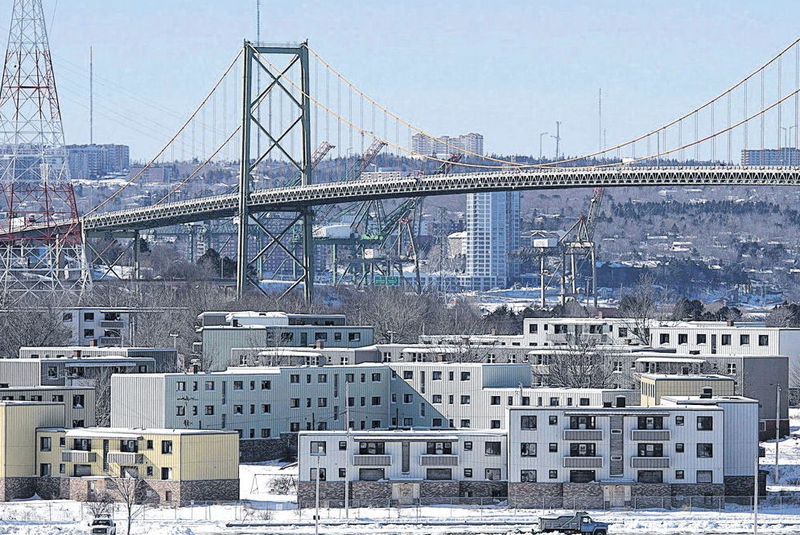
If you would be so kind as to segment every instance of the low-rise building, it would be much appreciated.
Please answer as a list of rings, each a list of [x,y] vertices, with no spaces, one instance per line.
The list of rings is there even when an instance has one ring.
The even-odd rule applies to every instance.
[[[112,501],[120,501],[121,497],[114,487],[122,480],[129,478],[141,481],[141,491],[146,502],[156,504],[187,505],[195,501],[236,501],[239,497],[238,454],[238,435],[234,432],[203,430],[90,428],[80,429],[50,428],[45,427],[35,430],[37,491],[44,499],[70,499],[82,501],[108,496]]]
[[[96,425],[96,406],[95,389],[88,387],[47,386],[27,387],[10,387],[0,382],[0,401],[23,401],[53,403],[57,403],[63,406],[63,422],[72,427],[91,427]]]

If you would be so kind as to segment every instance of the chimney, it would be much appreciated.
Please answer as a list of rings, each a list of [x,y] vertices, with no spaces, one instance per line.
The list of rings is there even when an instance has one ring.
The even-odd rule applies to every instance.
[[[727,319],[726,324],[729,327],[733,327],[735,325],[735,321],[733,320],[728,320]]]
[[[322,340],[316,340],[315,347],[317,349],[324,349],[324,341]]]
[[[199,359],[192,359],[188,367],[188,373],[193,374],[197,374],[199,373],[201,368]]]
[[[496,328],[492,328],[494,329],[491,329],[491,334],[492,336],[496,336],[497,335],[497,331]]]
[[[626,397],[624,396],[616,396],[616,407],[621,408],[625,408],[626,406]]]
[[[90,340],[89,341],[89,346],[92,347],[96,347],[98,346],[97,339],[92,339]]]
[[[81,350],[74,350],[72,354],[72,357],[75,358],[80,358],[81,356]]]
[[[709,386],[706,386],[702,388],[702,393],[700,394],[700,398],[703,399],[708,399],[712,398],[713,394],[713,388]]]

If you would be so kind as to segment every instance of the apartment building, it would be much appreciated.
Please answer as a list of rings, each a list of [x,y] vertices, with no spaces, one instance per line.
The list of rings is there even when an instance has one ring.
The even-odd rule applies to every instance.
[[[188,505],[195,501],[235,501],[239,499],[239,484],[238,465],[239,461],[238,434],[232,431],[173,429],[136,429],[102,428],[68,429],[56,427],[41,427],[31,434],[34,443],[36,486],[37,494],[45,499],[69,499],[83,501],[105,495],[117,502],[121,498],[115,488],[121,478],[142,479],[142,490],[147,502],[153,504]]]
[[[757,401],[727,395],[723,397],[666,397],[663,405],[651,407],[629,407],[621,397],[615,406],[577,406],[507,407],[507,429],[481,430],[310,431],[299,434],[299,502],[313,504],[318,477],[321,498],[331,505],[341,504],[346,484],[353,504],[386,506],[407,503],[447,503],[448,497],[484,498],[507,497],[510,504],[551,508],[652,507],[682,507],[690,501],[718,506],[723,497],[744,497],[753,495],[754,459],[757,454]]]
[[[154,362],[153,370],[157,372],[164,372],[175,371],[177,367],[177,350],[172,348],[126,347],[73,346],[56,346],[50,347],[37,346],[33,347],[21,347],[18,354],[18,358],[42,359],[76,359],[96,357],[107,357],[133,359],[152,358]]]
[[[57,403],[63,407],[63,422],[73,427],[91,427],[96,425],[96,408],[95,389],[90,387],[50,386],[24,387],[10,387],[0,382],[0,401],[22,401],[52,403]]]
[[[231,368],[224,372],[152,374],[122,374],[112,376],[111,425],[115,427],[139,427],[236,430],[242,439],[240,444],[243,461],[281,458],[294,445],[291,436],[302,430],[347,429],[346,417],[349,412],[351,427],[355,429],[388,428],[395,417],[391,400],[391,369],[384,365],[365,364],[354,366],[312,366],[269,368]]]
[[[131,345],[132,341],[132,318],[134,310],[129,308],[101,307],[79,307],[66,310],[62,315],[62,323],[71,333],[70,339],[72,344],[79,346],[86,346],[95,345],[99,347]]]
[[[641,406],[660,406],[662,397],[667,396],[696,396],[709,392],[714,396],[735,396],[735,381],[732,377],[715,374],[699,375],[641,374],[639,378],[641,394]]]
[[[223,320],[221,312],[209,312],[199,315],[198,320],[200,325],[197,331],[201,339],[200,343],[196,345],[195,351],[203,355],[203,360],[211,371],[218,371],[226,368],[230,362],[233,348],[273,348],[280,347],[313,348],[320,343],[327,347],[340,348],[357,348],[374,345],[374,328],[366,326],[347,326],[343,315],[312,315],[288,314],[281,312],[250,312],[226,312]]]
[[[108,385],[112,374],[129,373],[154,373],[156,369],[156,360],[151,357],[104,356],[100,357],[41,357],[31,358],[0,359],[0,382],[12,386],[30,387],[35,386],[72,386],[99,387]]]
[[[36,401],[0,401],[0,427],[3,431],[0,435],[0,501],[33,497],[36,492],[36,441],[35,428],[62,425],[64,421],[64,404],[60,402]]]
[[[379,506],[442,503],[442,499],[456,497],[505,497],[507,493],[508,442],[504,431],[449,430],[445,431],[415,430],[397,430],[393,431],[316,431],[300,433],[298,440],[298,455],[300,462],[298,488],[298,504],[302,507],[310,507],[315,503],[317,473],[320,480],[320,500],[328,506],[342,507],[345,499],[345,485],[349,485],[350,503],[365,506]]]

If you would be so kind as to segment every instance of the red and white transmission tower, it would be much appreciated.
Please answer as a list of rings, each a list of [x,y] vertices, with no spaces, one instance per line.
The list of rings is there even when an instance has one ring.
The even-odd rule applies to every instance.
[[[80,223],[73,189],[70,178],[59,105],[41,0],[15,0],[3,70],[0,92],[0,243],[0,299],[7,302],[31,294],[57,291],[78,291],[90,284],[91,278],[84,252]]]

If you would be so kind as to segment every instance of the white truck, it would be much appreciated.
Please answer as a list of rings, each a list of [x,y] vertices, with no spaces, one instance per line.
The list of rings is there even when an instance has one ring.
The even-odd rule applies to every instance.
[[[607,535],[609,524],[604,522],[599,522],[595,521],[585,512],[577,512],[572,515],[564,515],[556,517],[540,517],[538,533],[557,532],[568,534]]]
[[[117,532],[115,523],[110,514],[96,514],[90,524],[90,533],[93,535],[116,535]]]

